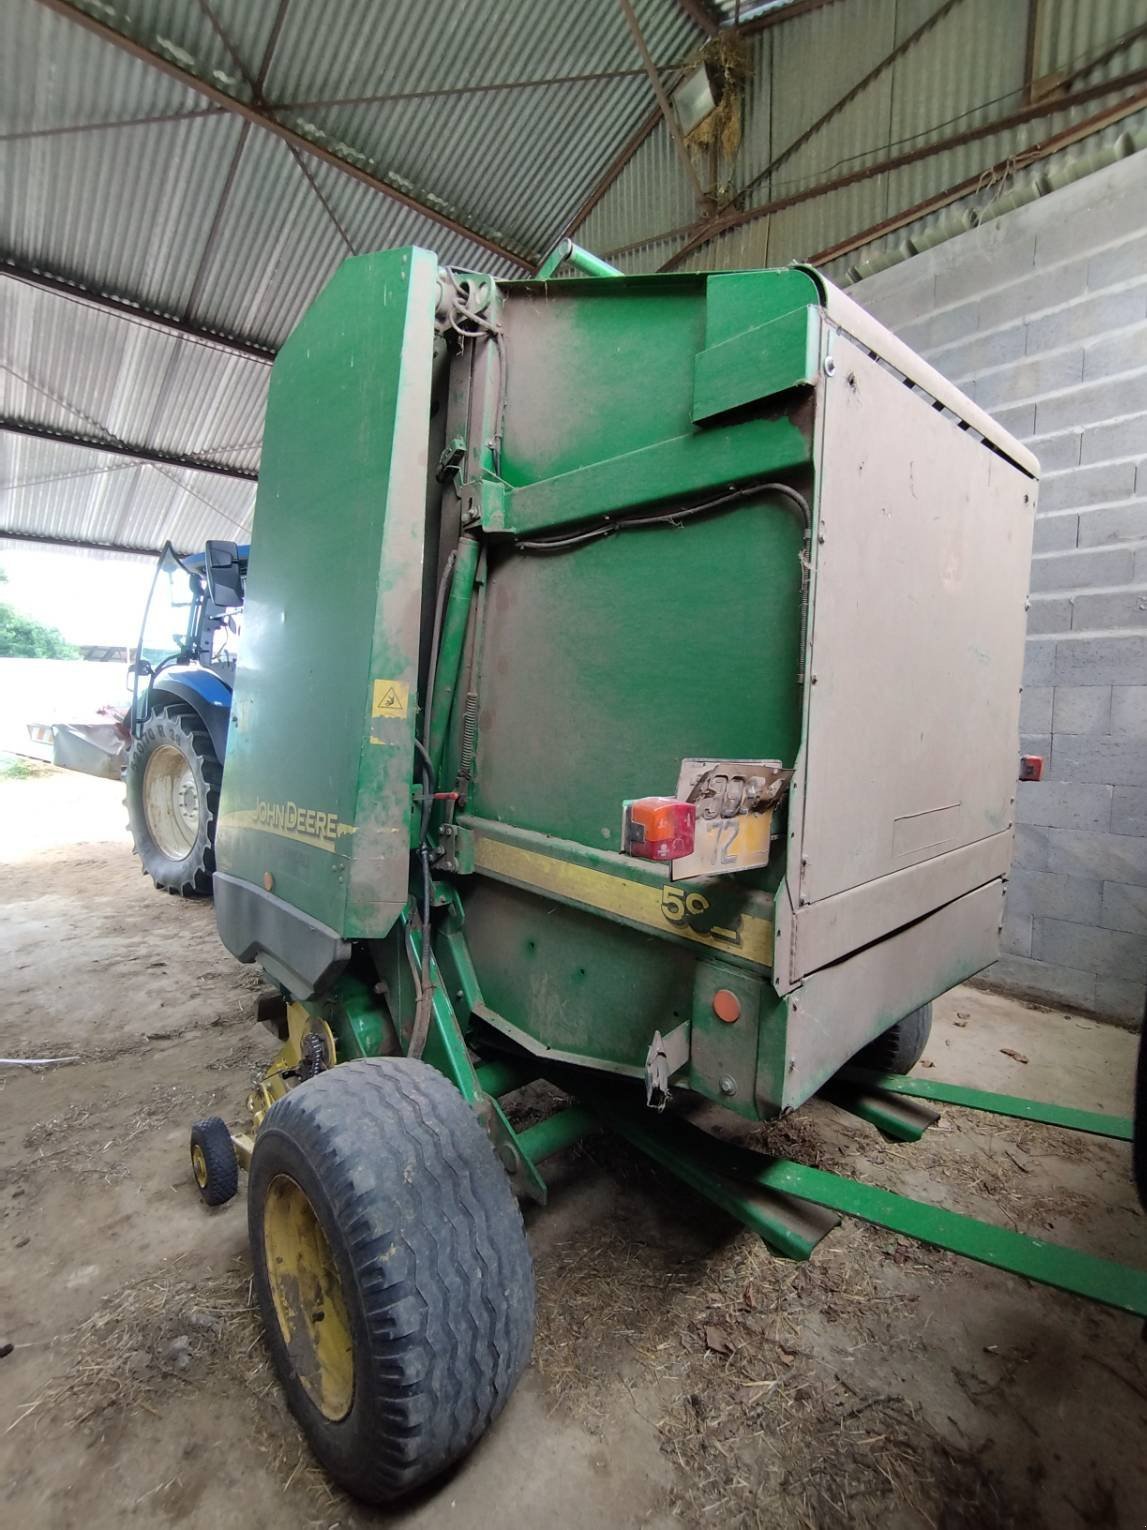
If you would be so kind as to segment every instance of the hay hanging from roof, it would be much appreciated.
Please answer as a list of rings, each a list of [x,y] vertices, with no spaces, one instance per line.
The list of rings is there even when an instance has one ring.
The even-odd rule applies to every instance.
[[[742,141],[744,87],[752,72],[749,50],[737,35],[720,33],[705,43],[696,56],[696,63],[705,68],[715,109],[688,133],[685,140],[690,149],[704,154],[715,148],[727,160],[735,155]]]

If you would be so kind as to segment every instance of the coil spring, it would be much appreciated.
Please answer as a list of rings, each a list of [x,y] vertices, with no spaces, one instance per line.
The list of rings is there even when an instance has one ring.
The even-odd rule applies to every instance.
[[[458,788],[460,796],[464,797],[471,778],[476,748],[478,696],[475,691],[469,691],[465,698],[462,727],[461,760],[458,778]]]

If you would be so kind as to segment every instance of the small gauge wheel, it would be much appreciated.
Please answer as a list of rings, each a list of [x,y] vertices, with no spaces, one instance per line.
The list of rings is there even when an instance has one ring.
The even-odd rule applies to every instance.
[[[194,1123],[191,1131],[190,1151],[193,1174],[203,1201],[209,1206],[222,1205],[234,1197],[238,1189],[239,1166],[229,1128],[220,1117],[211,1117]]]

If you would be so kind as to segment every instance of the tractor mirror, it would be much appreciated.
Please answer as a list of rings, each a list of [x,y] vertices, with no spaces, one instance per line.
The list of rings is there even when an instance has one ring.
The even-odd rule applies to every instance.
[[[215,606],[221,609],[242,606],[244,597],[237,543],[209,540],[205,549],[205,574],[208,593]]]

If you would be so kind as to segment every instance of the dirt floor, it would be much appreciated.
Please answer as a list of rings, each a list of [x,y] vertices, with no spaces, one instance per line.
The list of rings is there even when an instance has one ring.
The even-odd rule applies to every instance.
[[[497,1426],[452,1479],[398,1515],[374,1515],[327,1488],[280,1401],[250,1304],[243,1197],[212,1214],[200,1205],[186,1162],[188,1123],[211,1112],[239,1123],[249,1077],[274,1046],[251,1018],[257,977],[232,961],[215,938],[211,908],[156,894],[133,862],[116,786],[47,770],[0,783],[0,1052],[6,1057],[80,1056],[79,1062],[47,1069],[0,1068],[0,1354],[0,1481],[0,1520],[32,1527],[194,1526],[301,1527],[495,1525],[706,1527],[1141,1526],[1147,1495],[1147,1351],[1137,1321],[854,1222],[843,1223],[804,1266],[773,1259],[759,1242],[604,1138],[553,1161],[551,1206],[527,1217],[541,1297],[533,1366]],[[1126,1145],[950,1109],[919,1145],[894,1145],[835,1107],[820,1102],[757,1137],[792,1156],[1147,1268],[1147,1227],[1133,1200]],[[962,988],[942,999],[926,1061],[939,1077],[1119,1112],[1128,1110],[1134,1038],[1085,1019]]]

